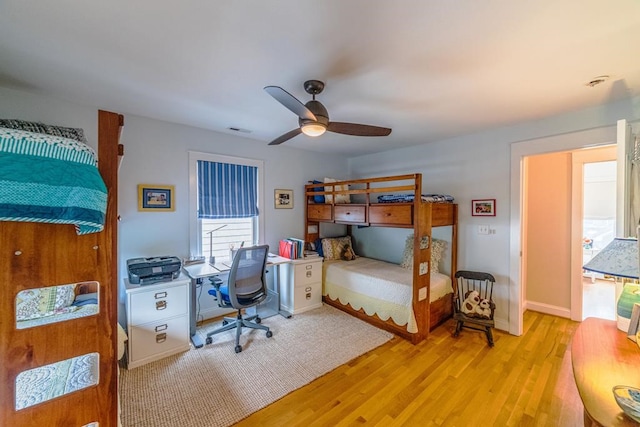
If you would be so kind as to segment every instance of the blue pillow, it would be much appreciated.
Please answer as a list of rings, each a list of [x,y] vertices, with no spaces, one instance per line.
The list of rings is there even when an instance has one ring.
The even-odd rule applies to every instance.
[[[313,199],[315,203],[325,203],[325,196],[323,195],[314,195]],[[320,192],[324,191],[324,187],[316,187],[315,186],[314,191]],[[313,179],[312,184],[319,184],[323,183],[322,181],[314,180]]]
[[[324,255],[322,245],[322,239],[318,238],[315,242],[315,245],[316,251],[320,257],[324,257]]]

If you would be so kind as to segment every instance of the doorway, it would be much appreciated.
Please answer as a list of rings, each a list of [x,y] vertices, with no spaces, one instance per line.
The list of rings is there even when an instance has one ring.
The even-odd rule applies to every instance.
[[[583,233],[582,249],[583,253],[582,264],[586,263],[600,252],[616,236],[616,202],[615,198],[616,186],[616,160],[607,160],[610,156],[607,150],[600,150],[603,161],[590,161],[583,164],[583,213],[582,217]],[[614,281],[605,278],[602,274],[583,271],[582,290],[583,297],[582,312],[582,318],[593,317],[611,320],[616,320],[615,309],[616,293]]]
[[[526,305],[525,296],[527,284],[523,272],[527,267],[522,265],[525,239],[523,232],[523,217],[525,213],[522,206],[524,173],[523,169],[524,159],[528,156],[554,152],[569,151],[615,143],[616,139],[616,127],[603,127],[515,143],[511,145],[511,168],[510,219],[511,226],[510,239],[510,280],[513,285],[509,289],[509,332],[514,335],[523,335],[523,323],[522,316]],[[578,246],[579,259],[571,256],[573,272],[574,258],[579,272],[581,267],[582,250]],[[580,246],[582,229],[575,231]],[[571,291],[572,307],[577,306],[574,302],[574,293]],[[582,296],[579,291],[580,308],[581,312]],[[573,280],[571,286],[573,291]],[[580,283],[578,290],[582,287]]]
[[[636,222],[640,215],[632,207],[630,194],[635,194],[630,192],[631,176],[629,159],[633,153],[633,146],[634,135],[631,127],[626,120],[618,120],[616,126],[596,128],[514,143],[511,145],[510,238],[510,282],[515,285],[509,287],[509,332],[514,335],[523,335],[523,314],[527,304],[525,297],[527,285],[523,272],[526,268],[523,259],[526,239],[523,221],[526,215],[523,209],[524,187],[524,163],[527,156],[605,146],[609,144],[615,144],[617,168],[616,209],[616,236],[636,236]],[[576,221],[569,221],[571,230],[571,239],[579,244],[571,244],[571,320],[582,321],[582,251],[581,247],[582,235],[582,228],[575,225]],[[582,172],[582,168],[573,168],[573,172]],[[577,218],[574,211],[571,218]],[[582,219],[582,211],[578,217]]]
[[[614,315],[615,297],[615,284],[601,276],[584,276],[582,265],[602,249],[615,237],[616,223],[616,149],[614,145],[600,148],[589,148],[527,156],[523,160],[523,238],[522,273],[526,308],[545,313],[580,320],[587,316],[609,318]]]

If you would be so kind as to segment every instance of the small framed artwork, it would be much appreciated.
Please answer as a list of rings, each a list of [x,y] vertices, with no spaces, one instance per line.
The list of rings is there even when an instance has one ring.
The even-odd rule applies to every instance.
[[[480,199],[478,200],[472,200],[472,216],[496,216],[496,199]]]
[[[275,209],[293,209],[293,190],[281,189],[274,189],[275,197]]]
[[[138,184],[138,211],[155,211],[166,212],[175,210],[174,191],[174,186],[147,184]]]

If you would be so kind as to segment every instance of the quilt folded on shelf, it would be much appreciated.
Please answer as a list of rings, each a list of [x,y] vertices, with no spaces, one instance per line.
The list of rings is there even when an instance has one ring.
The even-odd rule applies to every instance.
[[[69,224],[75,225],[77,234],[85,234],[103,231],[107,204],[107,189],[96,166],[96,158],[93,149],[87,145],[74,139],[15,129],[0,128],[0,221],[39,222]]]
[[[378,196],[378,203],[390,203],[409,202],[413,202],[414,198],[414,194],[396,194],[392,195],[384,195]],[[455,200],[451,195],[431,194],[425,194],[420,197],[423,202],[442,203],[451,203]]]

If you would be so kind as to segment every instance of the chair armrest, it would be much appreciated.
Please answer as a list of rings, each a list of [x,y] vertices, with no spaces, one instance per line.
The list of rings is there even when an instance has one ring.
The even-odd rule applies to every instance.
[[[212,293],[211,290],[208,293],[214,297],[217,302],[219,307],[221,307],[226,308],[227,306],[221,297],[220,288],[224,283],[219,277],[215,276],[212,276],[208,278],[216,293]]]

